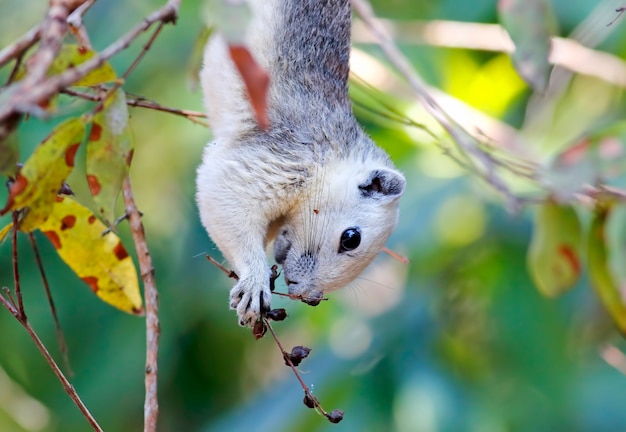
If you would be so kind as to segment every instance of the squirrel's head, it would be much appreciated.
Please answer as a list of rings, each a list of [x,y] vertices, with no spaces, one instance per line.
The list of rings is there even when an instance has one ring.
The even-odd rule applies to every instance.
[[[274,244],[275,260],[283,266],[283,272],[289,293],[314,302],[323,296],[325,292],[341,288],[353,281],[380,252],[395,226],[398,218],[398,202],[405,189],[405,179],[400,173],[384,163],[346,161],[319,169],[313,187],[303,203],[297,207],[294,213],[286,217],[279,231]]]

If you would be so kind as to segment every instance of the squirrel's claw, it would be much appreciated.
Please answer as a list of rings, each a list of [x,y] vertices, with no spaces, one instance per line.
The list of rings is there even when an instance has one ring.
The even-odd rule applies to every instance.
[[[260,285],[255,281],[242,279],[234,286],[230,293],[230,308],[236,310],[239,318],[239,324],[242,326],[247,326],[251,327],[262,318],[263,314],[270,310],[271,298],[271,292],[268,285]]]

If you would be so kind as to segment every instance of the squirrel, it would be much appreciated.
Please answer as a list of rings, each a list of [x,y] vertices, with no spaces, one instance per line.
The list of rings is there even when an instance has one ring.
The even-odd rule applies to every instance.
[[[247,0],[253,16],[245,35],[246,45],[255,59],[268,73],[270,79],[266,110],[271,125],[265,130],[258,125],[243,82],[230,56],[225,38],[217,33],[207,43],[200,78],[213,139],[206,147],[198,170],[196,199],[202,223],[239,278],[230,293],[230,309],[236,309],[240,326],[253,326],[271,307],[270,273],[265,248],[273,242],[275,260],[280,265],[289,294],[313,305],[318,303],[326,292],[341,288],[355,279],[382,249],[398,220],[398,205],[405,188],[405,178],[393,165],[388,155],[367,136],[355,119],[348,91],[351,19],[350,0]]]

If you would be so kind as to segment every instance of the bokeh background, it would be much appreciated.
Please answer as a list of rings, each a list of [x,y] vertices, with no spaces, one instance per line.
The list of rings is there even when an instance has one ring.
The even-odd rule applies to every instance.
[[[508,213],[499,194],[452,162],[428,134],[389,119],[387,106],[441,134],[434,122],[426,117],[397,73],[385,65],[382,56],[363,28],[355,28],[354,72],[379,90],[372,90],[357,80],[352,87],[357,115],[366,129],[391,155],[409,180],[398,227],[387,246],[411,259],[407,266],[383,254],[358,280],[317,307],[276,299],[274,306],[288,308],[290,318],[274,326],[285,346],[306,345],[314,350],[299,369],[325,408],[345,410],[344,422],[335,426],[302,405],[302,392],[270,337],[255,341],[249,331],[238,327],[234,313],[227,308],[227,294],[232,282],[205,260],[204,253],[222,259],[199,223],[193,198],[195,169],[211,132],[183,118],[148,110],[130,109],[136,145],[132,176],[156,269],[162,325],[159,371],[161,431],[464,431],[617,431],[626,429],[626,361],[620,350],[626,346],[603,314],[585,276],[572,291],[553,301],[538,294],[526,270],[526,255],[531,233],[530,210]],[[477,111],[493,120],[480,125],[487,137],[522,127],[533,154],[543,159],[598,119],[625,118],[621,87],[596,77],[575,76],[563,95],[553,101],[550,117],[537,116],[535,96],[516,74],[505,52],[444,47],[425,36],[424,24],[446,21],[498,23],[496,0],[373,0],[377,14],[397,30],[398,43],[428,83],[464,103],[455,115],[459,121],[478,122]],[[145,338],[144,320],[120,312],[99,301],[57,256],[45,237],[37,235],[69,348],[75,388],[106,431],[142,430]],[[89,428],[29,338],[10,313],[0,309],[0,431],[85,431]],[[201,98],[190,77],[193,46],[205,23],[205,4],[199,0],[185,0],[176,27],[167,27],[123,89],[173,107],[202,110]],[[586,29],[600,35],[593,47],[622,59],[626,54],[626,25],[620,21],[607,28],[620,1],[553,0],[560,36],[568,36],[593,15]],[[83,19],[96,49],[103,48],[163,2],[155,0],[98,1]],[[27,238],[20,235],[19,258],[26,309],[31,322],[54,355],[60,360],[54,327]],[[42,19],[46,2],[31,0],[0,0],[0,46],[5,46]],[[22,161],[61,119],[84,112],[91,105],[80,102],[66,105],[58,117],[45,121],[33,118],[21,124],[19,134]],[[0,286],[12,286],[10,241],[0,245]],[[148,38],[144,37],[111,61],[118,73],[123,72]],[[80,201],[91,206],[79,164],[69,181]],[[134,250],[126,226],[119,228],[129,250]],[[4,81],[9,72],[5,67],[0,73]]]

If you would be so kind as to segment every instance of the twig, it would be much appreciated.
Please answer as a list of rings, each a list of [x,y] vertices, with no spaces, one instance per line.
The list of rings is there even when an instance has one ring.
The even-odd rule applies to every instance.
[[[90,49],[92,48],[88,34],[84,26],[82,21],[82,17],[87,10],[95,3],[95,0],[86,0],[83,4],[78,7],[75,11],[70,14],[67,20],[70,30],[74,35],[82,47]]]
[[[41,24],[38,24],[30,30],[19,39],[0,51],[0,68],[12,60],[21,56],[39,40],[40,34]]]
[[[210,262],[228,276],[226,277],[232,278],[236,280],[240,280],[239,279],[238,275],[234,272],[235,271],[229,270],[214,259],[209,255],[205,255],[208,261]]]
[[[135,246],[140,267],[140,272],[144,287],[144,291],[146,314],[146,355],[145,378],[144,432],[155,432],[157,428],[158,414],[159,410],[157,392],[158,364],[158,355],[160,328],[158,313],[158,292],[156,286],[154,269],[145,238],[145,231],[141,219],[141,215],[136,206],[129,175],[124,180],[122,192],[124,197],[125,208]]]
[[[343,417],[343,412],[336,410],[329,414],[322,406],[317,398],[313,395],[308,387],[305,383],[290,357],[278,338],[271,325],[269,319],[263,317],[263,323],[270,332],[277,346],[281,352],[284,360],[296,377],[302,388],[305,394],[305,400],[312,404],[314,408],[332,422],[335,423],[339,422]],[[335,417],[339,411],[340,415],[340,419]]]
[[[13,115],[28,112],[30,108],[54,95],[64,88],[71,85],[95,69],[99,67],[116,54],[125,49],[141,34],[151,27],[155,22],[172,23],[176,21],[181,0],[169,0],[166,5],[151,14],[140,23],[101,52],[83,63],[60,74],[48,78],[35,87],[28,86],[24,81],[15,84],[7,89],[6,101],[0,108],[0,126]]]
[[[26,330],[37,347],[46,360],[58,379],[61,381],[66,392],[74,402],[93,429],[95,431],[102,432],[102,429],[82,401],[74,388],[58,366],[32,327],[25,319],[23,320],[18,317],[19,312],[15,310],[9,301],[0,293],[0,303],[14,315]]]
[[[618,13],[616,17],[606,25],[608,26],[606,27],[610,26],[616,22],[626,11],[626,7],[618,7],[620,8],[616,8],[615,12]]]
[[[18,259],[17,234],[19,225],[18,212],[12,212],[12,219],[13,226],[12,231],[12,257],[13,273],[15,294],[17,299],[17,316],[20,321],[26,322],[26,316],[24,310],[23,301],[21,293]]]
[[[476,166],[476,172],[489,184],[505,197],[510,208],[516,210],[519,206],[519,202],[502,179],[496,175],[494,160],[478,146],[475,139],[453,119],[448,116],[430,94],[422,79],[413,68],[408,60],[396,46],[375,17],[371,6],[367,0],[352,0],[352,5],[366,25],[375,36],[381,49],[387,58],[405,78],[418,97],[426,111],[430,113],[449,134],[463,153],[472,163],[479,162],[481,166]]]
[[[5,289],[8,299],[0,292],[0,302],[18,321],[26,330],[37,347],[46,360],[53,371],[63,385],[66,392],[74,402],[84,416],[95,431],[103,431],[80,398],[74,388],[65,376],[31,326],[24,311],[22,300],[19,273],[19,268],[17,264],[17,247],[16,236],[18,228],[18,212],[13,212],[13,257],[14,287],[17,299],[17,304],[12,298],[9,290]]]
[[[133,107],[145,108],[168,113],[184,117],[195,123],[208,127],[208,123],[198,119],[207,117],[205,113],[189,110],[185,110],[163,106],[153,101],[139,97],[135,99],[126,99],[126,105]],[[66,89],[61,91],[61,93],[87,100],[97,102],[101,101],[103,97],[101,95],[93,94],[77,91],[73,89]]]
[[[46,295],[48,299],[51,312],[55,326],[59,348],[59,349],[63,357],[67,372],[71,377],[73,374],[69,360],[68,347],[60,323],[48,281],[44,271],[43,264],[35,239],[32,233],[28,233],[29,239],[33,248],[35,259],[39,270]]]
[[[132,73],[143,58],[162,29],[164,24],[161,21],[147,43],[145,44],[140,52],[118,81],[113,84],[106,92],[106,93],[100,100],[92,110],[92,114],[101,110],[106,101],[120,88],[128,77]]]

